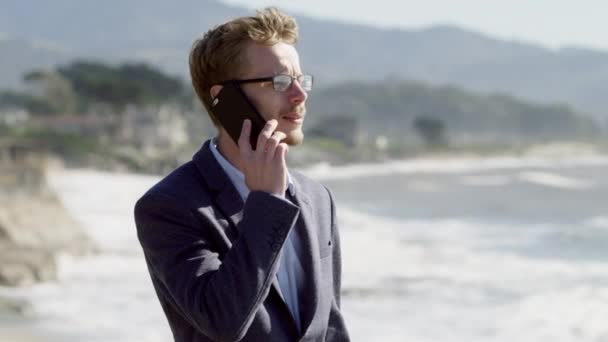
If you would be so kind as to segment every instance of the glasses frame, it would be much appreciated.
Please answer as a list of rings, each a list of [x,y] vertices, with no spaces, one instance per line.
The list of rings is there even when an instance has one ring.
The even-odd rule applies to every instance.
[[[306,92],[311,91],[314,83],[314,77],[309,74],[304,74],[296,76],[292,76],[287,74],[278,74],[278,75],[266,77],[247,79],[234,79],[221,82],[220,84],[232,83],[237,84],[255,83],[272,82],[274,91],[284,92],[288,90],[293,84],[293,82],[297,80],[300,85]],[[278,78],[283,78],[287,77],[291,80],[285,89],[278,87],[275,81]],[[310,78],[310,86],[306,87],[302,86],[302,82],[306,76]]]

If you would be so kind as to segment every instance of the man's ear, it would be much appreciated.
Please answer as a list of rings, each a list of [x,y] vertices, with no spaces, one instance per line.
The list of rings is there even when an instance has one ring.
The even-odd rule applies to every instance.
[[[222,88],[224,86],[220,85],[213,85],[210,89],[210,94],[211,98],[215,98]]]

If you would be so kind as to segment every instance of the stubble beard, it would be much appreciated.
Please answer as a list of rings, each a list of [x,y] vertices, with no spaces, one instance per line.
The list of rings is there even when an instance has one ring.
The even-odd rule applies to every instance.
[[[302,144],[304,137],[303,129],[303,125],[288,133],[286,131],[287,137],[281,142],[283,142],[290,146],[296,146]],[[300,115],[305,116],[306,110],[304,106],[300,105],[286,112],[295,112]]]
[[[301,129],[299,129],[289,133],[285,139],[284,138],[283,142],[290,146],[295,146],[299,145],[303,142],[304,138],[304,135]]]

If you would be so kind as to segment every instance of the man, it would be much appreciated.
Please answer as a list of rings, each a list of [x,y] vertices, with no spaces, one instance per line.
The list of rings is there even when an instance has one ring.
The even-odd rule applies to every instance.
[[[138,234],[153,284],[176,341],[350,341],[340,310],[341,263],[339,238],[332,196],[326,188],[296,172],[288,171],[285,158],[290,146],[299,145],[303,139],[302,127],[308,91],[312,88],[312,77],[302,74],[296,49],[297,27],[294,19],[274,9],[266,9],[255,16],[238,18],[212,29],[194,43],[190,56],[190,69],[194,88],[218,129],[218,138],[207,141],[189,162],[178,168],[150,189],[136,204],[135,213]],[[210,104],[228,80],[239,85],[267,122],[259,135],[255,150],[250,145],[251,123],[245,120],[237,145],[213,115]]]

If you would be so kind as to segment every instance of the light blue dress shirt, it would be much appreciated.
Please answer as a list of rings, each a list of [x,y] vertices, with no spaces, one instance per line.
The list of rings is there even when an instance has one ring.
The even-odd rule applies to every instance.
[[[281,251],[279,269],[277,275],[281,293],[292,314],[299,328],[300,326],[299,295],[304,283],[304,273],[300,258],[301,245],[297,234],[291,229]],[[211,151],[215,158],[231,180],[245,203],[250,191],[246,186],[244,174],[223,157],[217,148],[217,142],[215,138],[210,145]],[[294,194],[293,183],[288,171],[288,190],[293,197]]]

